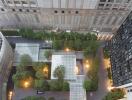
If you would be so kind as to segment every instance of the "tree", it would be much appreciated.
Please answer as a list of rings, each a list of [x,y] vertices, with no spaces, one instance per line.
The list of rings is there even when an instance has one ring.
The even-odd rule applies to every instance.
[[[19,70],[20,72],[26,70],[27,70],[28,66],[31,66],[32,64],[32,59],[29,55],[25,54],[21,56],[19,65],[16,67],[18,72]]]
[[[37,89],[41,90],[45,90],[45,91],[49,90],[49,85],[47,81],[42,79],[36,79],[34,83],[34,87]]]
[[[66,81],[64,81],[63,84],[63,91],[69,91],[69,83]]]
[[[51,57],[52,53],[52,51],[51,50],[47,50],[44,52],[44,57],[45,55],[46,59],[49,59]]]
[[[46,78],[47,79],[49,75],[49,65],[47,63],[37,62],[33,64],[33,68],[36,72],[35,76],[39,79],[45,79]]]
[[[91,81],[89,80],[85,80],[83,84],[84,89],[86,89],[86,91],[91,91]]]
[[[82,45],[83,45],[80,39],[76,39],[74,42],[74,49],[77,50],[81,50],[82,49]]]
[[[39,95],[39,97],[35,96],[28,96],[20,100],[47,100],[43,97],[40,97]]]
[[[15,86],[20,87],[22,87],[23,83],[22,85],[22,81],[30,79],[32,79],[32,73],[29,71],[24,71],[20,72],[15,72],[17,73],[12,76]]]
[[[38,79],[44,79],[45,77],[44,73],[42,72],[44,71],[37,71],[35,75]]]
[[[44,66],[49,66],[45,63],[41,62],[37,62],[33,63],[33,69],[36,71],[42,71],[42,70]]]
[[[56,50],[60,50],[63,49],[64,41],[62,40],[54,40],[52,46],[53,44],[53,48]]]
[[[25,54],[21,56],[20,61],[20,65],[27,66],[31,66],[32,64],[32,58],[27,54]]]
[[[57,77],[59,81],[60,80],[63,80],[65,75],[65,69],[64,65],[59,65],[61,66],[57,66],[57,67],[54,71],[53,75],[55,76],[53,77]]]
[[[88,48],[87,46],[85,50],[84,48],[84,55],[86,58],[92,55],[92,50],[90,46],[88,46]]]

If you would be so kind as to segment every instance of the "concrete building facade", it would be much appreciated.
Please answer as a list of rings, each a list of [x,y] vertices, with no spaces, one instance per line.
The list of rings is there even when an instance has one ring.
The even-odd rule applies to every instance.
[[[13,52],[11,47],[5,38],[0,31],[0,100],[6,100],[7,94],[6,89],[7,91],[7,83],[8,79],[11,69],[13,61]]]
[[[0,0],[0,28],[17,28],[26,27],[41,29],[58,29],[63,30],[84,31],[96,31],[100,33],[110,33],[118,29],[119,27],[123,21],[127,16],[129,14],[132,7],[132,0]]]

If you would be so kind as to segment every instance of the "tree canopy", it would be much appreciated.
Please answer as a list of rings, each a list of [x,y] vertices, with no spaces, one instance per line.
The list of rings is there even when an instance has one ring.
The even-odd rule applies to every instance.
[[[103,100],[115,100],[122,99],[124,96],[124,90],[122,89],[114,89],[108,93],[104,98]]]
[[[54,71],[53,75],[55,76],[53,77],[57,77],[59,81],[60,80],[63,80],[65,75],[65,69],[64,65],[59,65],[61,66],[57,66],[57,67]]]

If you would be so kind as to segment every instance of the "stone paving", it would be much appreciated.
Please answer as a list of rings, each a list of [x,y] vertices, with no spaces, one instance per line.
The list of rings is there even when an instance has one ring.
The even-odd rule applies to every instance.
[[[99,79],[98,90],[95,92],[87,93],[87,100],[102,100],[105,95],[106,95],[108,91],[107,87],[107,83],[108,77],[107,76],[107,72],[104,65],[103,56],[103,50],[104,49],[100,48],[98,54],[99,54],[100,62],[99,71],[98,75]]]
[[[38,95],[36,90],[32,89],[21,89],[15,88],[15,92],[13,94],[13,100],[20,100],[25,97],[28,96],[42,96],[46,98],[47,100],[49,96],[50,97],[54,97],[55,99],[56,100],[69,100],[69,92],[54,92],[56,91],[52,92],[45,92],[44,94],[40,95],[41,94]]]

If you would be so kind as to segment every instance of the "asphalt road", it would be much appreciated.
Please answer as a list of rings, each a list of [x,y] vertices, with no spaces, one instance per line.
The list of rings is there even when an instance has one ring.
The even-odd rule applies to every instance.
[[[91,93],[87,93],[87,100],[102,100],[103,98],[107,93],[108,92],[107,87],[107,83],[108,77],[107,76],[107,72],[104,65],[103,56],[103,50],[104,49],[100,48],[98,54],[99,54],[100,62],[99,70],[98,75],[99,79],[98,90],[95,92]]]

